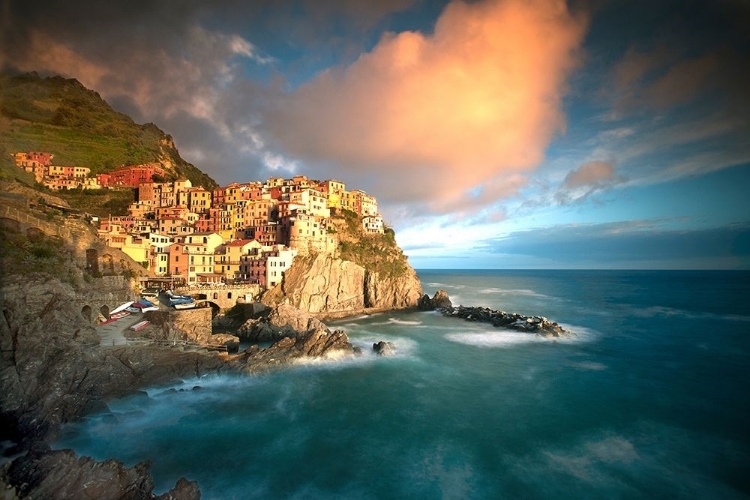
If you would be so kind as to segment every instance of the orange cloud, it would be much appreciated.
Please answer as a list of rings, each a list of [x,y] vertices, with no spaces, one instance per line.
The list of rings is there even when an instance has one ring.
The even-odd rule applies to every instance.
[[[614,178],[615,169],[611,163],[603,161],[593,161],[582,164],[577,170],[573,170],[568,173],[563,183],[564,186],[570,188],[585,186],[595,186],[607,184]]]
[[[572,15],[563,0],[494,0],[474,3],[452,2],[442,13],[431,36],[412,31],[385,35],[371,52],[364,54],[349,67],[329,70],[286,96],[265,116],[271,132],[288,152],[298,157],[333,163],[347,168],[346,178],[377,178],[373,184],[382,199],[430,201],[433,211],[459,206],[468,191],[484,185],[482,199],[506,195],[505,179],[518,179],[518,173],[538,166],[553,135],[565,129],[565,117],[560,107],[568,75],[578,64],[578,53],[586,27],[586,20]]]

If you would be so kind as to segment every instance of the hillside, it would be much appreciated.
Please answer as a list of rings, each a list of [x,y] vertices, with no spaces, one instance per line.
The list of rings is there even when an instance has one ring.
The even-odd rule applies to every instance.
[[[342,210],[340,214],[332,217],[329,226],[329,231],[335,232],[339,240],[338,255],[342,260],[354,262],[372,273],[378,273],[384,276],[400,276],[407,272],[409,266],[406,257],[396,242],[394,230],[387,227],[384,234],[365,234],[362,228],[361,221],[357,214],[348,210]]]
[[[0,152],[3,156],[0,165],[4,177],[15,177],[28,183],[29,179],[9,172],[8,153],[19,151],[45,151],[53,153],[55,165],[84,166],[90,168],[92,174],[108,172],[120,166],[156,162],[161,163],[172,179],[187,178],[196,186],[212,189],[217,185],[212,178],[181,158],[171,137],[151,123],[139,125],[126,115],[116,111],[96,92],[88,89],[75,79],[66,79],[59,76],[43,78],[34,73],[13,76],[0,75]]]

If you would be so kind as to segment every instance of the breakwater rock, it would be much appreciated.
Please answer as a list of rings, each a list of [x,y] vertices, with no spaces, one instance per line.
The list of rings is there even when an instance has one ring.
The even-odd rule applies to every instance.
[[[469,307],[459,306],[439,309],[445,317],[460,318],[465,320],[492,324],[494,327],[501,327],[518,331],[527,332],[546,337],[567,337],[571,334],[563,328],[558,323],[553,322],[542,316],[526,316],[516,313],[508,313],[487,308],[479,307]]]

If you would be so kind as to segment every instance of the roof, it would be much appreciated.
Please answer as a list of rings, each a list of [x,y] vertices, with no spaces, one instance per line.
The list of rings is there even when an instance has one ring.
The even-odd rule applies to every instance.
[[[226,243],[225,246],[238,247],[240,247],[252,242],[256,240],[250,239],[239,239]]]

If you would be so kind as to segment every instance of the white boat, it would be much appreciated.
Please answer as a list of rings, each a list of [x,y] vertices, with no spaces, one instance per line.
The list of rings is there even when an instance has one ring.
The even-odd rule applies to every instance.
[[[179,310],[184,309],[188,309],[195,308],[197,304],[193,301],[194,302],[187,302],[175,303],[173,306],[174,308]]]
[[[110,316],[122,311],[126,310],[129,307],[135,302],[131,301],[125,303],[110,311]]]

